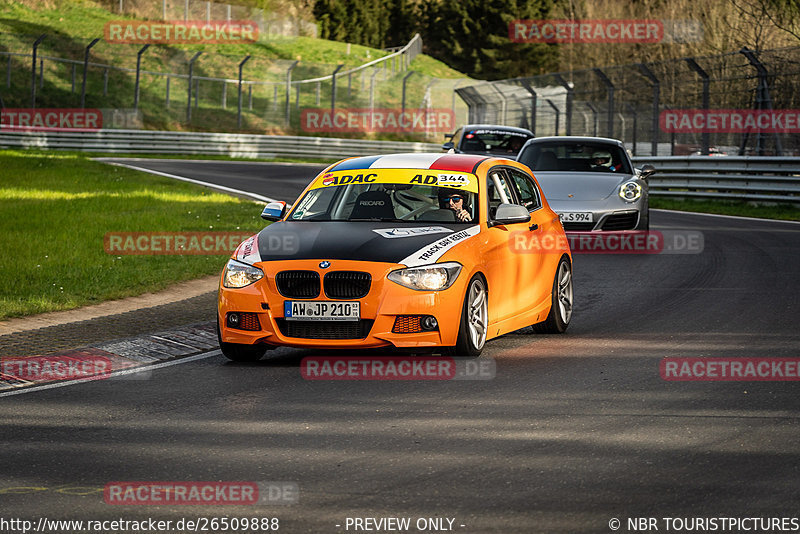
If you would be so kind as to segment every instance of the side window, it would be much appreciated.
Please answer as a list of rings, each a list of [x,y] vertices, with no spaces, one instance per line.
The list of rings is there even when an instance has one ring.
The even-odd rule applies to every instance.
[[[494,218],[498,206],[504,202],[502,192],[509,203],[514,203],[515,201],[506,173],[500,168],[489,171],[487,179],[487,194],[489,205],[489,217]],[[499,184],[499,188],[495,185],[496,183]]]
[[[520,204],[526,207],[529,212],[533,211],[541,207],[541,203],[537,189],[532,179],[522,172],[516,169],[509,168],[507,171],[519,194]]]
[[[460,129],[457,129],[452,139],[453,145],[456,150],[458,150],[460,145],[461,139],[463,133],[463,129],[459,128]]]

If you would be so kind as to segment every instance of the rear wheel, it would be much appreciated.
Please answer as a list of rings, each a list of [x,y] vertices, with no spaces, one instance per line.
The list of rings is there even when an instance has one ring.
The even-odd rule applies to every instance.
[[[563,256],[560,261],[554,279],[551,296],[551,309],[545,321],[533,325],[533,330],[538,333],[553,334],[565,333],[571,319],[573,306],[573,290],[571,265],[567,257]]]
[[[488,320],[488,296],[486,284],[482,276],[476,274],[469,282],[462,310],[459,331],[454,355],[475,357],[479,356],[482,351],[486,341]]]
[[[252,362],[257,361],[262,358],[268,348],[263,344],[258,344],[250,345],[224,342],[222,341],[220,328],[218,319],[217,326],[217,334],[220,349],[224,356],[233,361],[242,362]]]

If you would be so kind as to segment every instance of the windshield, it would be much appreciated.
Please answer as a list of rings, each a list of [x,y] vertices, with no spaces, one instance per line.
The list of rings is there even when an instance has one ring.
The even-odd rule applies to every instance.
[[[468,223],[477,219],[475,194],[460,188],[432,185],[401,183],[358,183],[325,187],[309,190],[298,203],[288,220],[293,221],[354,221],[429,222]]]
[[[535,171],[562,171],[595,172],[633,174],[632,170],[623,149],[617,145],[597,142],[576,142],[554,141],[552,142],[535,142],[527,146],[523,152],[519,155],[518,160]]]
[[[459,149],[461,152],[482,154],[487,153],[502,155],[516,155],[524,144],[531,136],[523,132],[494,129],[475,129],[466,131]]]

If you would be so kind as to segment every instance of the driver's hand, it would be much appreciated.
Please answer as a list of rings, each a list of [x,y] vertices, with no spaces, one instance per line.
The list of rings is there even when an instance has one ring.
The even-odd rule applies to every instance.
[[[469,221],[471,218],[469,214],[466,210],[463,209],[459,211],[456,214],[457,219],[461,221]]]

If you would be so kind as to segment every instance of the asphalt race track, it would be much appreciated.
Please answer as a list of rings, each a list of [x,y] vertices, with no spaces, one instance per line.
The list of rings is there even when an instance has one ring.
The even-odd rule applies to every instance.
[[[345,526],[348,518],[409,517],[412,532],[442,531],[415,529],[418,518],[450,518],[453,531],[466,533],[611,532],[615,517],[622,522],[618,532],[631,532],[629,518],[657,518],[659,530],[666,531],[664,518],[800,518],[800,381],[665,381],[658,368],[664,357],[800,357],[800,225],[656,211],[651,212],[652,230],[702,232],[703,251],[695,254],[617,255],[581,254],[574,257],[576,311],[566,336],[517,333],[489,342],[483,356],[497,362],[495,379],[456,381],[306,381],[300,376],[299,361],[314,352],[279,348],[258,364],[234,364],[218,353],[155,370],[141,379],[109,379],[0,398],[2,425],[2,516],[29,519],[145,519],[278,517],[282,533],[368,532]],[[300,487],[296,504],[260,506],[114,506],[104,503],[102,488],[111,481],[285,481]],[[320,166],[153,160],[130,163],[292,202]]]

